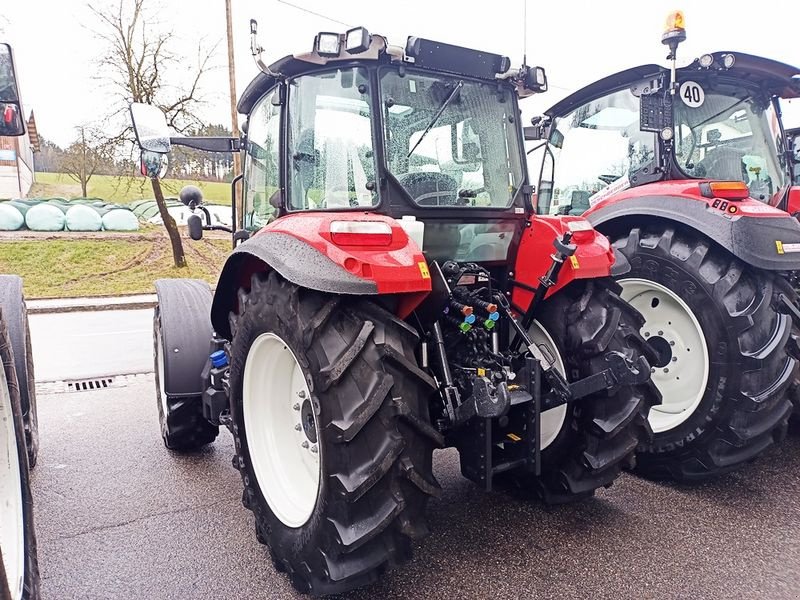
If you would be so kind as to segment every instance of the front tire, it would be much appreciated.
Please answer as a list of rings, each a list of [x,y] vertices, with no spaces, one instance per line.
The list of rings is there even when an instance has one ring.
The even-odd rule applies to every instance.
[[[201,396],[172,396],[167,393],[165,387],[165,363],[167,356],[165,349],[160,306],[156,306],[154,313],[154,348],[156,391],[159,422],[163,441],[166,448],[178,452],[189,452],[194,451],[214,441],[218,435],[219,427],[210,423],[203,415]]]
[[[542,467],[541,476],[536,478],[525,475],[515,475],[517,483],[536,492],[546,503],[556,504],[579,500],[593,495],[596,489],[610,486],[624,467],[631,466],[638,442],[651,436],[647,420],[649,409],[660,401],[659,394],[649,380],[643,384],[602,391],[542,413]],[[544,302],[530,335],[544,353],[554,359],[554,365],[570,382],[604,371],[608,366],[604,357],[609,352],[620,352],[633,364],[643,355],[650,360],[651,353],[638,331],[644,319],[618,296],[619,286],[610,280],[577,281]]]
[[[33,503],[30,486],[30,476],[26,442],[24,432],[21,405],[8,332],[0,313],[0,507],[2,514],[0,522],[0,596],[14,600],[34,600],[39,598],[39,577],[33,516]]]
[[[424,513],[428,498],[440,490],[432,472],[432,449],[443,441],[429,421],[428,399],[435,390],[435,382],[417,366],[414,351],[418,341],[416,332],[370,300],[328,295],[297,287],[272,272],[253,275],[250,290],[239,292],[239,315],[231,315],[233,338],[231,344],[231,407],[238,464],[244,481],[243,503],[254,513],[257,538],[267,544],[276,569],[287,573],[296,589],[317,595],[343,592],[376,580],[384,571],[411,559],[411,542],[428,533]]]
[[[650,420],[654,430],[653,442],[640,444],[636,472],[654,479],[698,480],[726,473],[753,459],[784,437],[792,407],[786,393],[797,372],[797,361],[787,353],[792,319],[780,311],[778,297],[782,292],[795,302],[796,296],[785,281],[774,274],[747,265],[696,232],[661,224],[646,228],[635,228],[612,242],[627,257],[632,269],[620,279],[624,297],[643,313],[647,322],[642,332],[659,355],[652,376],[662,393],[664,403],[651,411]]]

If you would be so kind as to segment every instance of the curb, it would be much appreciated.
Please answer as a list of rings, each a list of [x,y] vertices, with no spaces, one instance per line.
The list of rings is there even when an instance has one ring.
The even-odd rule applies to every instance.
[[[157,305],[157,301],[135,301],[122,304],[92,303],[69,305],[41,306],[37,306],[34,301],[27,301],[27,314],[52,314],[78,312],[113,311],[114,310],[133,310],[153,308]]]

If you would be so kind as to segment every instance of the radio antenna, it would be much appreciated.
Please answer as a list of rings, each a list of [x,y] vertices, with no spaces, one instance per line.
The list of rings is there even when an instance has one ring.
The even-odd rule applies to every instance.
[[[523,67],[527,67],[527,0],[522,0],[523,4]]]

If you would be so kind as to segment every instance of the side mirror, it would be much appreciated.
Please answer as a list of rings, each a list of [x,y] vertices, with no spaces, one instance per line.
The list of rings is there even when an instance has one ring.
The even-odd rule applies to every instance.
[[[151,179],[160,179],[166,176],[169,163],[167,155],[158,152],[142,150],[140,162],[140,170],[141,174]]]
[[[203,225],[202,220],[199,215],[195,214],[191,214],[187,219],[187,228],[191,239],[196,241],[202,239],[203,235]]]
[[[130,110],[131,117],[138,145],[144,151],[166,154],[170,151],[170,132],[164,113],[157,107],[152,105],[140,103],[130,103]]]
[[[0,46],[0,136],[19,136],[25,134],[25,126],[20,101],[11,47],[3,42]]]

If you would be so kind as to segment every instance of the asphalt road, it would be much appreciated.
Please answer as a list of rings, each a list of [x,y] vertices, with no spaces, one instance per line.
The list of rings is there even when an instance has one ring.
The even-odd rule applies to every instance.
[[[445,493],[429,506],[433,534],[419,546],[414,561],[371,587],[348,595],[352,599],[393,598],[467,599],[476,598],[797,598],[800,590],[800,437],[790,437],[783,446],[737,474],[697,487],[657,484],[628,476],[587,502],[552,509],[525,498],[481,492],[459,475],[457,457],[451,450],[436,454],[434,468]],[[227,431],[208,449],[191,457],[171,454],[163,447],[158,431],[152,375],[134,377],[125,388],[39,396],[41,451],[33,479],[44,599],[147,599],[297,598],[286,578],[273,570],[265,549],[256,542],[250,513],[241,506],[241,481],[231,465],[233,446]]]
[[[40,382],[80,379],[112,375],[149,372],[153,370],[152,347],[152,329],[153,309],[34,314],[29,316],[33,348],[36,380]]]

